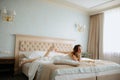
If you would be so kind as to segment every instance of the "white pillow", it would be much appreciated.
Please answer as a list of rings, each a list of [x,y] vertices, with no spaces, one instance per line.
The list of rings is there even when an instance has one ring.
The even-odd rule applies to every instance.
[[[46,52],[44,51],[33,51],[29,52],[20,52],[20,53],[24,54],[25,57],[31,59],[41,57],[43,57]]]
[[[19,54],[20,57],[22,54],[22,58],[24,55],[24,58],[28,58],[33,52],[24,51],[20,51]]]
[[[37,54],[42,57],[46,54],[46,51],[34,51],[36,55]]]
[[[57,54],[53,51],[50,51],[47,57],[52,57],[56,55]]]
[[[63,57],[59,56],[56,56],[56,59],[54,56],[54,64],[69,65],[77,66],[81,63],[78,61],[77,61]]]

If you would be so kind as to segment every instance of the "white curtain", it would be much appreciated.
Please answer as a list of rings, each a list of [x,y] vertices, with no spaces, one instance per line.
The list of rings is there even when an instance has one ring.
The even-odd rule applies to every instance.
[[[105,59],[109,60],[114,61],[120,64],[120,7],[113,9],[105,12],[104,15],[104,21],[103,36],[103,49],[104,59]]]

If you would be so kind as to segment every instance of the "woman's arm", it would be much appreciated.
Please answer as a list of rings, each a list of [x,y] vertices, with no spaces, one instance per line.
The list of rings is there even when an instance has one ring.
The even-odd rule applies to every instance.
[[[48,56],[50,51],[53,51],[51,50],[55,47],[53,46],[51,46],[47,51],[44,56],[44,57]]]
[[[20,66],[24,65],[23,64],[32,62],[40,58],[39,56],[38,58],[36,58],[25,60],[21,61]]]
[[[56,49],[54,49],[55,52],[68,54],[72,52],[73,51],[60,51]]]

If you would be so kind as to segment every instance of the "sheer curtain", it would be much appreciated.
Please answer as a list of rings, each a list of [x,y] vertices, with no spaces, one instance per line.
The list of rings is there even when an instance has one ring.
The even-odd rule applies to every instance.
[[[118,63],[120,63],[120,35],[119,37],[120,33],[120,7],[113,9],[105,12],[104,15],[104,21],[103,36],[103,49],[104,59],[105,59],[117,62]]]

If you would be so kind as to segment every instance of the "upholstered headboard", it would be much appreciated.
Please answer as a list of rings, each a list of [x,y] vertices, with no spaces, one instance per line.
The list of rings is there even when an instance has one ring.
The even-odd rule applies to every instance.
[[[33,36],[27,35],[16,35],[15,51],[15,73],[18,73],[19,69],[19,52],[22,51],[47,51],[53,44],[54,46],[57,50],[57,51],[66,52],[72,51],[73,45],[75,40],[63,39],[56,38],[44,37]]]

